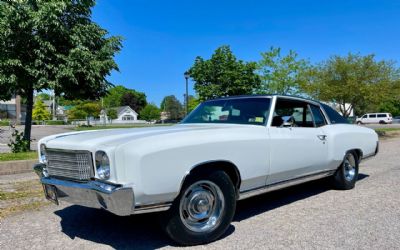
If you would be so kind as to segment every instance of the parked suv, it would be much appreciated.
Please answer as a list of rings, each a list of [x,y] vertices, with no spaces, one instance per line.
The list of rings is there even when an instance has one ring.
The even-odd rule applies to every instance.
[[[357,118],[356,121],[357,124],[367,124],[374,123],[385,124],[392,123],[392,115],[389,113],[367,113],[369,114],[364,114],[361,118]]]

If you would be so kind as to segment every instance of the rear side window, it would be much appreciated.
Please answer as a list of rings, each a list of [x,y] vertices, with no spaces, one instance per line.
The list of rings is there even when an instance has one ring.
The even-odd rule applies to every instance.
[[[347,124],[349,123],[346,118],[345,118],[339,114],[339,113],[329,106],[325,104],[321,103],[323,104],[321,104],[327,115],[332,124]]]
[[[319,107],[312,105],[310,105],[316,127],[320,127],[326,125],[326,122],[324,117]]]
[[[376,118],[378,116],[375,114],[371,114],[370,113],[369,118]]]
[[[381,118],[382,117],[386,117],[386,114],[379,114],[376,116]]]

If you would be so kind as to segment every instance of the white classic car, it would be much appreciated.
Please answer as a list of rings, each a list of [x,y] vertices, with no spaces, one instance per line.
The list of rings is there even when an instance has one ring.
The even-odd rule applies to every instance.
[[[378,135],[368,128],[347,124],[346,120],[330,107],[318,102],[294,97],[274,96],[245,96],[224,98],[203,102],[178,125],[167,127],[140,128],[77,132],[51,136],[41,139],[39,143],[40,163],[34,167],[44,187],[46,197],[58,204],[59,199],[75,204],[104,209],[121,216],[149,212],[166,211],[162,217],[164,229],[172,239],[183,245],[192,245],[210,242],[219,238],[229,226],[234,215],[237,201],[259,194],[316,179],[328,177],[337,189],[352,189],[357,179],[359,163],[364,158],[376,155],[378,151]]]

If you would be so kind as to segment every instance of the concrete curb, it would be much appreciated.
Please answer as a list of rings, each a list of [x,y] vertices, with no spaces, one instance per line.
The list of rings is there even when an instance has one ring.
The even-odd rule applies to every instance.
[[[36,162],[37,164],[37,160],[21,160],[17,161],[8,161],[0,162],[0,175],[4,175],[17,174],[31,172],[33,171],[33,166]]]

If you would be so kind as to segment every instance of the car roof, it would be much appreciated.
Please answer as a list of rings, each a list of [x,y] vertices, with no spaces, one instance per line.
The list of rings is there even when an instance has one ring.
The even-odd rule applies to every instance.
[[[296,99],[304,101],[311,102],[317,104],[322,104],[321,102],[311,99],[299,96],[292,95],[288,95],[270,94],[255,94],[253,95],[241,95],[233,96],[221,97],[205,101],[205,102],[209,101],[222,100],[236,99],[255,98],[271,98],[276,96],[277,97],[293,99]]]

